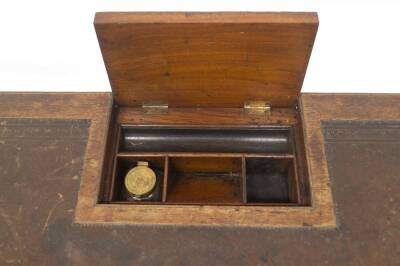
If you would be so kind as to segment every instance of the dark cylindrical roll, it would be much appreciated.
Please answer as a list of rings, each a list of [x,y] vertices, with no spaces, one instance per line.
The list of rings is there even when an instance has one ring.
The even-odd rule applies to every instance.
[[[244,153],[285,153],[289,151],[289,131],[285,129],[207,129],[181,128],[177,129],[173,128],[123,128],[123,142],[122,150],[128,151],[145,152],[212,152],[216,153],[221,152],[228,152],[233,153],[237,152]]]

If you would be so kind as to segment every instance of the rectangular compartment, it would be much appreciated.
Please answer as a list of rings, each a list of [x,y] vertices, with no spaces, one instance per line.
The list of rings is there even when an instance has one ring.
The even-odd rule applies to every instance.
[[[116,201],[121,202],[128,201],[126,195],[124,183],[125,177],[129,170],[136,166],[138,161],[144,161],[148,162],[149,166],[156,174],[157,178],[157,182],[155,190],[155,198],[151,200],[134,201],[138,203],[145,202],[161,202],[162,198],[165,169],[165,157],[161,156],[152,156],[132,155],[127,156],[116,156],[116,166],[114,174],[114,180],[112,188],[111,201]]]
[[[242,179],[241,157],[169,157],[169,166],[167,194],[166,202],[171,203],[179,203],[200,204],[204,203],[225,204],[238,204],[242,203]]]
[[[247,203],[299,203],[299,197],[297,177],[294,158],[276,158],[254,157],[248,157],[245,159],[246,175],[246,179],[245,181],[246,185]]]
[[[235,128],[201,128],[179,127],[157,127],[126,125],[122,124],[115,129],[114,145],[109,146],[116,151],[115,153],[111,180],[104,182],[103,202],[143,204],[149,201],[128,201],[124,195],[124,178],[128,171],[137,165],[137,161],[148,161],[151,168],[160,172],[157,197],[151,201],[158,204],[181,204],[200,205],[204,204],[239,205],[253,204],[258,205],[309,205],[310,199],[308,189],[308,182],[306,170],[302,161],[303,145],[299,140],[301,136],[298,129],[293,126],[275,126]],[[244,139],[244,145],[237,148],[238,143],[231,139]],[[135,136],[134,142],[125,136]],[[180,142],[182,136],[184,141]]]

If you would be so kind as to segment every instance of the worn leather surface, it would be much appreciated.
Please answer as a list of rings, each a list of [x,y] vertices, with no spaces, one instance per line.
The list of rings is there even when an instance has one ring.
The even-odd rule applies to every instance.
[[[123,226],[85,226],[72,224],[90,120],[8,119],[0,119],[0,265],[27,265],[400,265],[400,259],[400,123],[395,121],[390,122],[372,121],[361,123],[356,121],[338,122],[324,121],[323,126],[326,143],[325,147],[339,227],[333,229],[301,228],[297,229],[183,227]]]

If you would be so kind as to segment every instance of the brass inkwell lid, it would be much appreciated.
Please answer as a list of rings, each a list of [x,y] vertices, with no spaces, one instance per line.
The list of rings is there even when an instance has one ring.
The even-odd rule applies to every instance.
[[[125,178],[125,186],[128,192],[136,196],[143,196],[151,192],[154,188],[156,184],[156,175],[154,171],[148,167],[148,162],[142,161],[138,161],[137,166],[131,169],[127,174]]]

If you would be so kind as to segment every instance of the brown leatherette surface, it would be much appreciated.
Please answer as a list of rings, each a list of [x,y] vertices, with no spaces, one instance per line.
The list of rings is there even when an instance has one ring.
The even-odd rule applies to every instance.
[[[73,224],[74,213],[84,161],[87,156],[94,159],[86,163],[91,164],[88,174],[96,174],[96,169],[100,167],[102,154],[88,154],[91,145],[104,145],[104,132],[112,96],[106,93],[92,94],[24,94],[2,93],[0,100],[0,265],[231,265],[400,265],[400,217],[399,213],[400,191],[400,95],[306,94],[302,96],[302,106],[310,155],[326,159],[329,173],[319,172],[315,165],[312,174],[322,175],[330,180],[332,188],[338,227],[327,229],[309,227],[278,229],[261,228],[166,226],[88,226]]]

